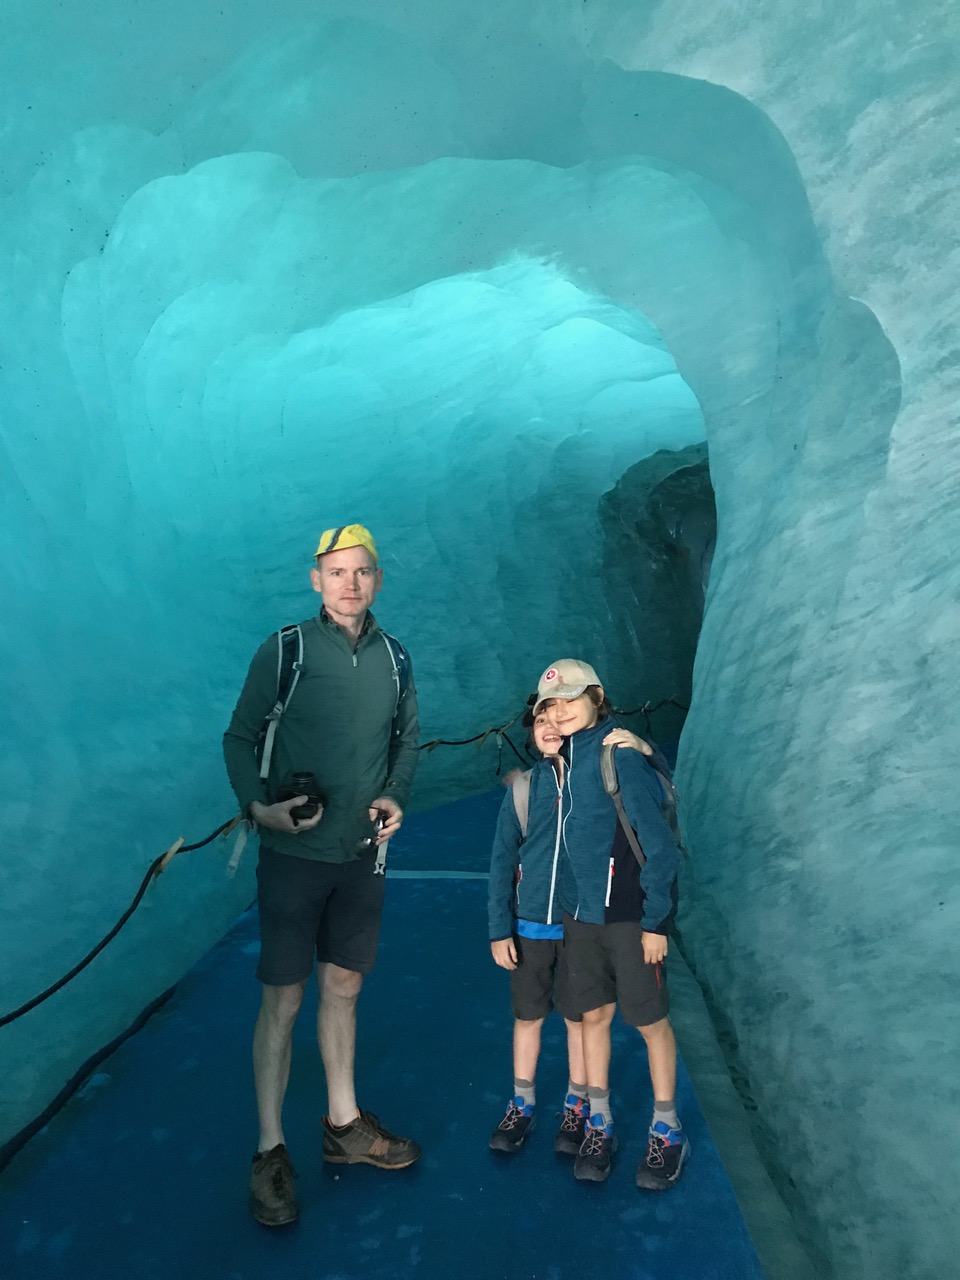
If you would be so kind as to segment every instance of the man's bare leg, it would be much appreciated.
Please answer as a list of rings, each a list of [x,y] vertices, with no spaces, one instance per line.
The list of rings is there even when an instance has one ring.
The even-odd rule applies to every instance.
[[[260,1128],[258,1152],[268,1151],[285,1142],[282,1125],[282,1106],[289,1078],[293,1027],[303,999],[305,983],[283,986],[263,985],[261,1005],[254,1033],[253,1050],[254,1076]]]
[[[318,965],[318,981],[320,989],[320,1001],[318,1011],[318,1042],[326,1078],[330,1124],[338,1127],[350,1124],[359,1114],[355,1093],[355,1074],[356,1007],[363,980],[362,974],[326,962]]]

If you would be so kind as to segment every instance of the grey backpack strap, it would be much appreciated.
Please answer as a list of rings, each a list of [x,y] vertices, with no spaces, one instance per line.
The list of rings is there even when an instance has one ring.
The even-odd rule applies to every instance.
[[[529,818],[529,800],[532,771],[528,770],[521,773],[512,780],[511,787],[514,807],[523,837],[526,838]]]
[[[616,745],[602,746],[600,764],[604,789],[614,802],[618,818],[629,845],[641,867],[645,865],[646,857],[626,814],[621,797],[615,762]]]
[[[274,706],[266,718],[262,732],[262,747],[259,776],[263,780],[267,779],[271,763],[277,726],[293,695],[302,671],[303,661],[303,634],[299,625],[290,625],[277,632],[278,652],[277,699]]]

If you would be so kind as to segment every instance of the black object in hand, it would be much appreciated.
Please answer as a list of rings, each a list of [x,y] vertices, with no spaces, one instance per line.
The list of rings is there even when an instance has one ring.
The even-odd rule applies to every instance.
[[[384,814],[380,813],[374,823],[374,830],[372,835],[362,838],[358,843],[357,848],[357,852],[365,852],[376,847],[377,838],[380,834],[385,822]]]
[[[288,783],[282,784],[277,793],[277,802],[288,800],[301,795],[307,796],[306,802],[291,808],[290,815],[296,822],[314,817],[324,802],[315,775],[308,771],[293,772]]]

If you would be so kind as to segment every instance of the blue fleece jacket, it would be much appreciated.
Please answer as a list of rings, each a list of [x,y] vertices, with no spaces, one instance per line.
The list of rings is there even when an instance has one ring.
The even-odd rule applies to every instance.
[[[666,933],[676,908],[676,882],[680,852],[661,808],[663,796],[658,778],[641,753],[628,749],[618,749],[615,758],[623,805],[647,860],[641,871],[619,823],[614,803],[604,789],[600,767],[602,742],[612,725],[606,718],[593,727],[574,734],[564,742],[563,754],[567,762],[562,799],[561,843],[572,873],[561,878],[561,906],[578,920],[598,924],[629,920],[640,921],[645,931]]]
[[[549,760],[542,760],[531,770],[527,830],[525,839],[516,812],[512,790],[508,790],[501,807],[492,849],[488,896],[489,937],[492,942],[509,937],[516,931],[527,936],[562,936],[560,900],[561,882],[571,874],[562,853],[560,800],[561,792],[555,768]],[[567,886],[567,897],[575,890]]]

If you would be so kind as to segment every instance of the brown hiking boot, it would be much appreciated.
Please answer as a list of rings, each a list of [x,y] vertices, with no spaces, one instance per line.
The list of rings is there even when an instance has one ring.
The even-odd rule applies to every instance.
[[[362,1110],[356,1120],[341,1128],[335,1128],[325,1116],[323,1123],[323,1157],[326,1162],[338,1164],[365,1163],[384,1169],[403,1169],[421,1158],[421,1149],[412,1140],[398,1137],[388,1131],[372,1113]]]
[[[300,1211],[293,1183],[297,1175],[291,1164],[287,1150],[282,1143],[270,1150],[254,1156],[250,1181],[250,1204],[252,1212],[257,1221],[266,1226],[284,1225],[296,1221]]]

